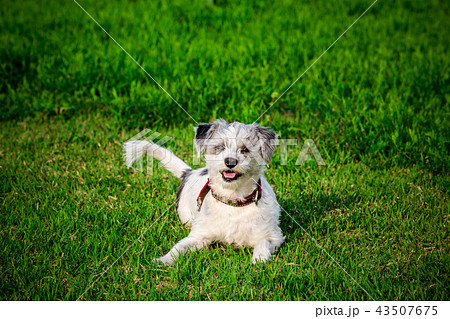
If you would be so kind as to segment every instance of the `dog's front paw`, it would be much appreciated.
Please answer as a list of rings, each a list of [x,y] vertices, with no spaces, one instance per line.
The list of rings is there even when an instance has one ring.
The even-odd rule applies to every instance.
[[[155,264],[158,265],[170,265],[174,263],[174,262],[171,256],[169,256],[165,255],[165,256],[159,258],[155,258],[151,261]]]
[[[260,255],[255,256],[255,254],[252,259],[252,262],[255,266],[258,263],[263,263],[269,261],[271,257],[272,256],[268,255],[270,256]]]

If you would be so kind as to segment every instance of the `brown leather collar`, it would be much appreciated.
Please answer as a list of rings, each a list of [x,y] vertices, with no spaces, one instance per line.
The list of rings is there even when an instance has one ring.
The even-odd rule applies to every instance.
[[[209,178],[197,198],[197,203],[198,211],[200,211],[203,201],[207,194],[211,191],[212,196],[217,200],[225,204],[235,207],[239,207],[246,206],[253,203],[257,204],[258,201],[261,197],[261,179],[258,180],[256,189],[249,195],[244,198],[244,200],[238,200],[226,198],[219,195],[214,192],[209,185]]]

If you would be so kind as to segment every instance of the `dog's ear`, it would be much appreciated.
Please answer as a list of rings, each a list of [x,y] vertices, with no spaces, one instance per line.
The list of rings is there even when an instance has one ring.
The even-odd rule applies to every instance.
[[[255,125],[255,129],[257,137],[259,138],[261,150],[261,155],[266,163],[269,163],[275,149],[277,136],[271,129],[257,125]]]
[[[226,125],[227,123],[223,120],[220,119],[211,124],[199,124],[197,128],[196,126],[194,129],[195,133],[195,137],[194,139],[196,148],[198,153],[198,157],[202,156],[201,155],[206,149],[207,144],[210,138],[220,125]]]

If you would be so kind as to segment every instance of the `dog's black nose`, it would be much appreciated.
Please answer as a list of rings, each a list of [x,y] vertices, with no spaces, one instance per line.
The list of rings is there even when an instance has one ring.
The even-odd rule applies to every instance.
[[[227,157],[229,158],[225,158],[224,161],[227,167],[231,169],[232,168],[236,166],[238,161],[236,160],[238,159]]]

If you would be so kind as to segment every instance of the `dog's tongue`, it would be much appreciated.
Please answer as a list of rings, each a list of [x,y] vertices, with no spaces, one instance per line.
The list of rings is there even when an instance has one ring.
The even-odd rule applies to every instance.
[[[236,175],[236,173],[234,172],[223,172],[223,174],[225,178],[229,178],[231,179],[235,177]]]

